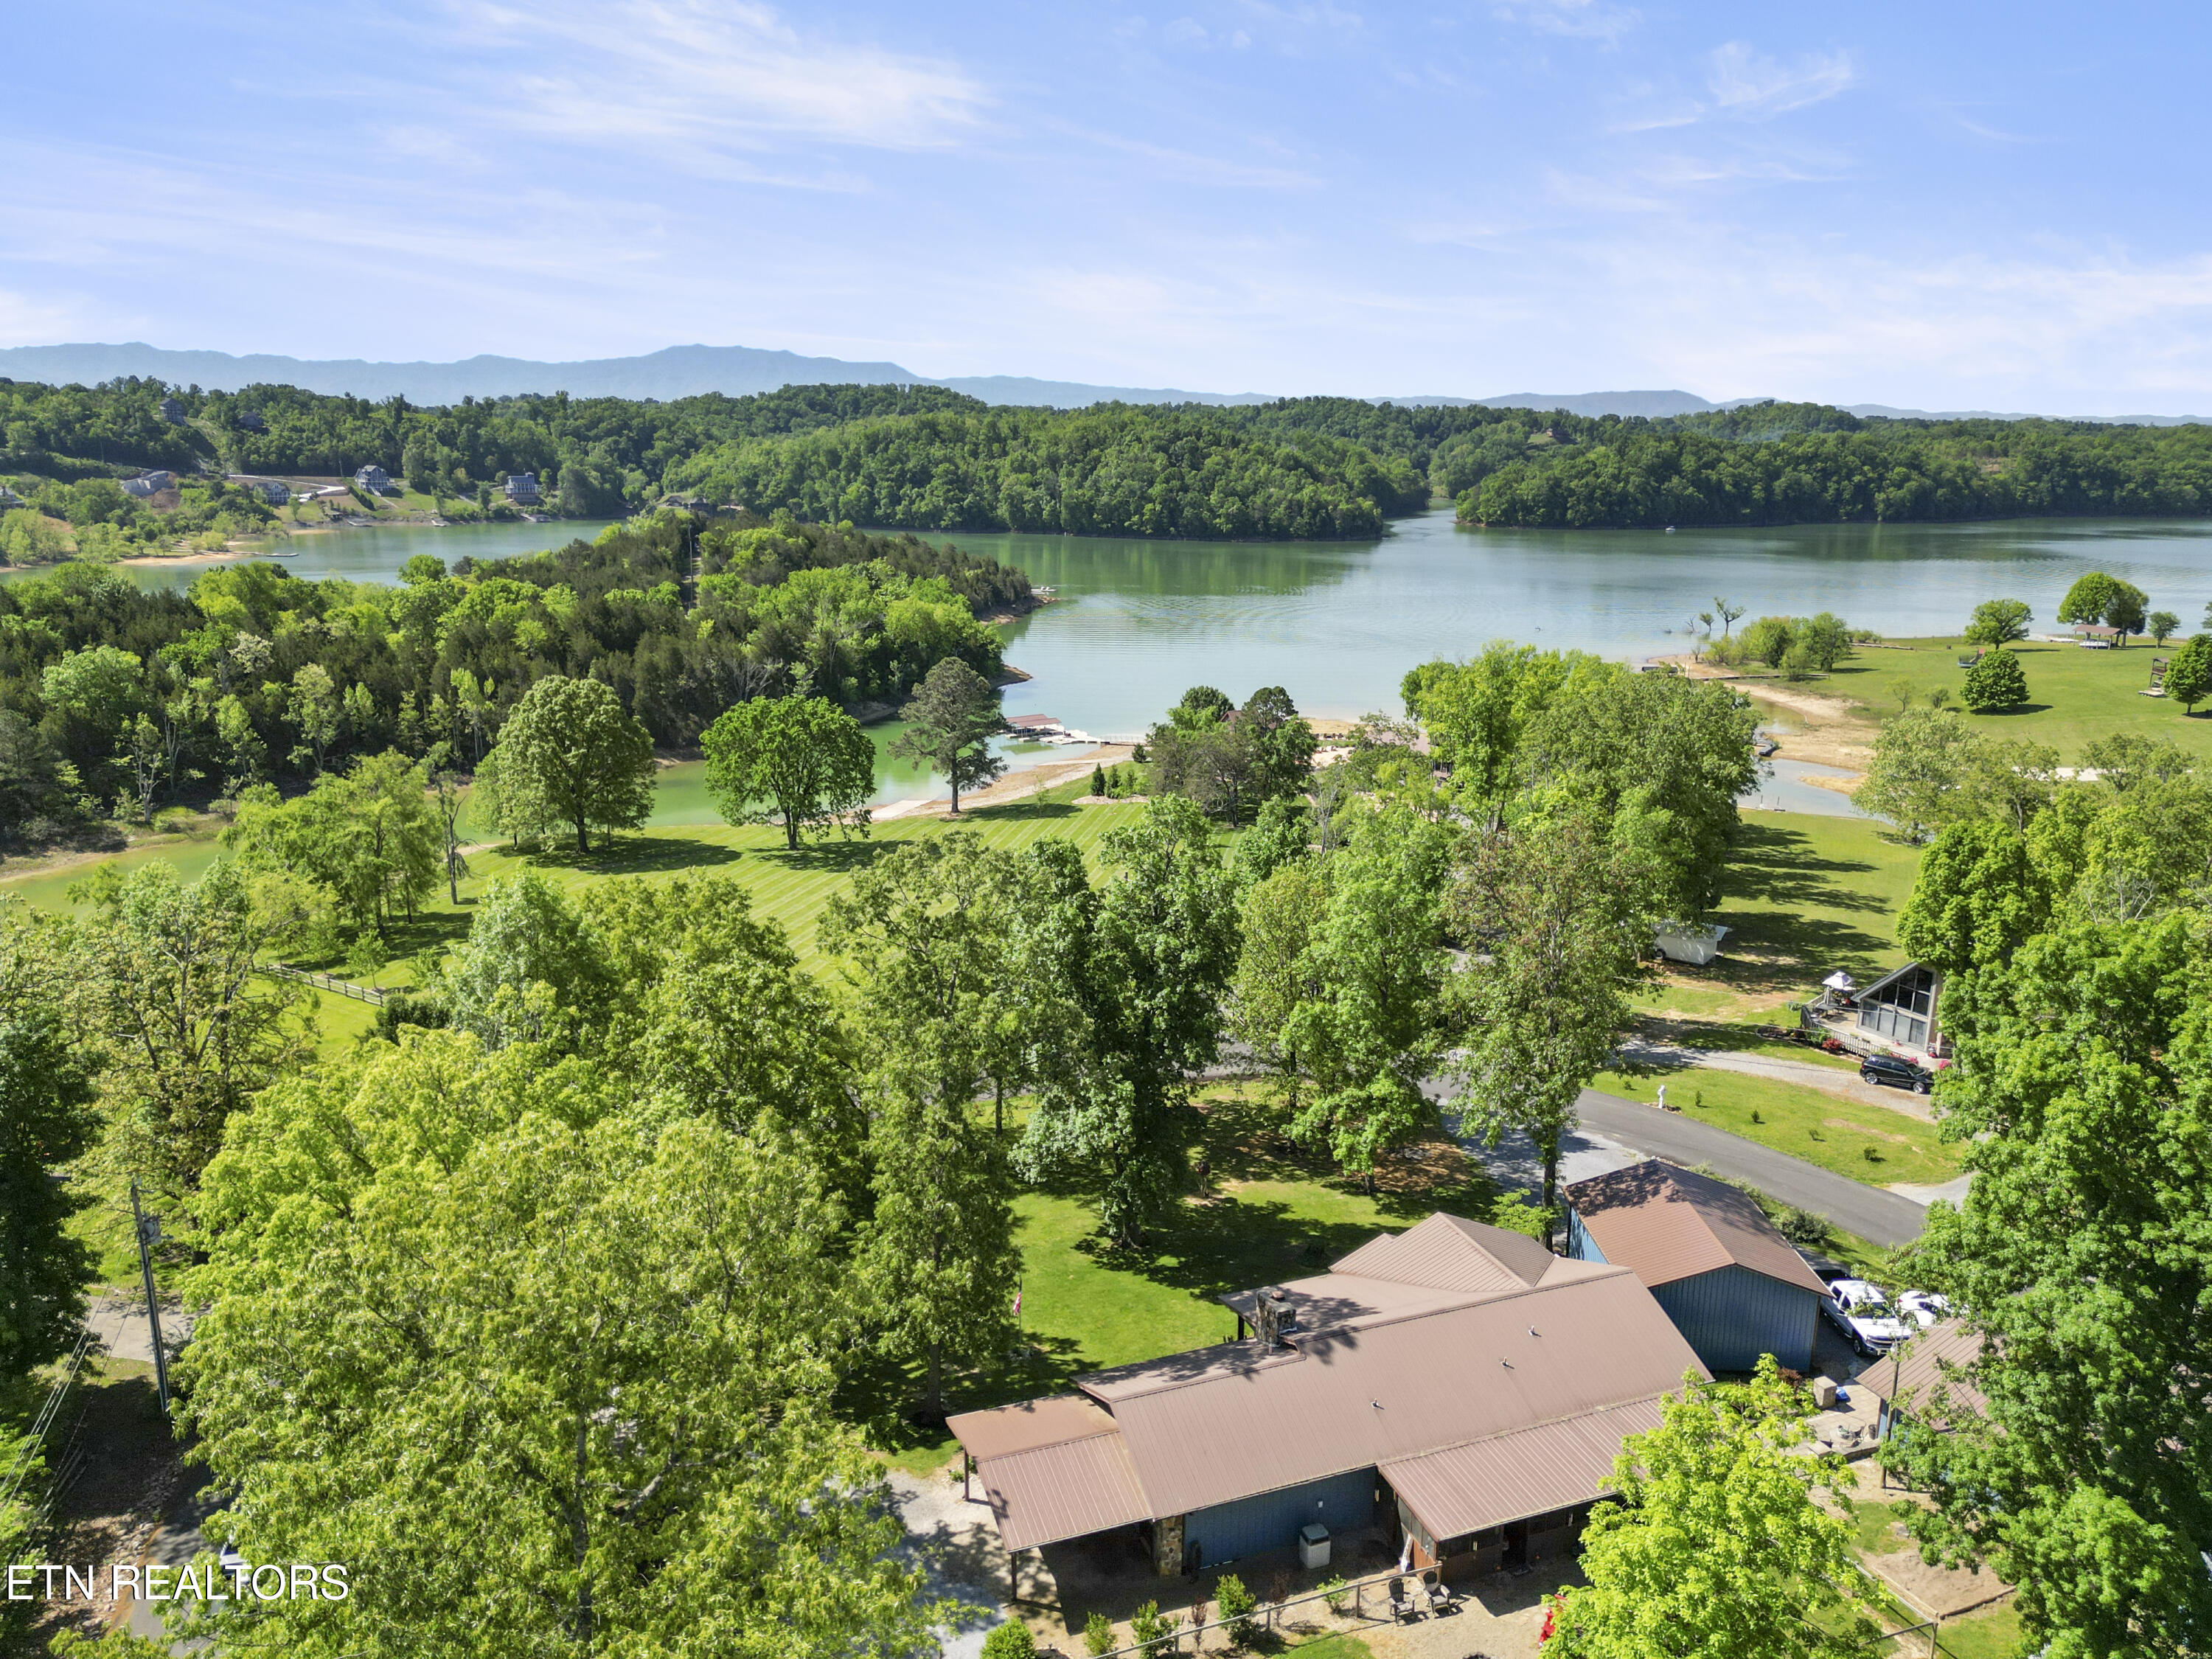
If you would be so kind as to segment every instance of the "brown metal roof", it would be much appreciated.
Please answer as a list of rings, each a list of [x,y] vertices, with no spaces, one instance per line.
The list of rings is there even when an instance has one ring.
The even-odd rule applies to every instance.
[[[1125,1442],[1113,1417],[1083,1395],[1063,1395],[952,1417],[947,1425],[976,1463],[976,1472],[1006,1547],[1012,1550],[1041,1546],[1146,1520],[1152,1514],[1131,1464]]]
[[[1955,1318],[1942,1321],[1917,1335],[1886,1361],[1869,1365],[1852,1386],[1868,1386],[1879,1396],[1911,1414],[1918,1414],[1930,1405],[1939,1385],[1950,1404],[1984,1417],[1988,1413],[1988,1399],[1968,1378],[1984,1351],[1985,1339]]]
[[[947,1419],[948,1428],[970,1455],[978,1458],[994,1457],[1115,1431],[1113,1417],[1086,1396],[1073,1393],[955,1415]]]
[[[1077,1385],[1110,1407],[1153,1516],[1170,1516],[1661,1394],[1680,1385],[1684,1374],[1707,1375],[1684,1339],[1632,1273],[1622,1268],[1575,1263],[1555,1282],[1486,1297],[1456,1307],[1296,1334],[1296,1346],[1261,1355],[1250,1342],[1227,1345],[1079,1379]]]
[[[1656,1427],[1662,1418],[1660,1397],[1655,1396],[1461,1443],[1417,1457],[1383,1463],[1380,1471],[1437,1540],[1584,1503],[1613,1490],[1613,1465],[1626,1436]]]
[[[1653,1158],[1617,1170],[1570,1184],[1565,1194],[1607,1262],[1629,1267],[1651,1288],[1735,1264],[1819,1297],[1826,1287],[1747,1194],[1729,1184]]]
[[[1481,1292],[1522,1289],[1541,1281],[1549,1265],[1559,1260],[1543,1244],[1528,1236],[1437,1212],[1402,1234],[1382,1234],[1332,1265],[1334,1273],[1446,1291]]]

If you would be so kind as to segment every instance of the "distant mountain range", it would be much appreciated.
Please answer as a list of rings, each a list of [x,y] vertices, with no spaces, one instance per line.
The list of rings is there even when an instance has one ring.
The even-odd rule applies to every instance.
[[[486,398],[530,392],[665,400],[715,392],[734,396],[756,394],[796,384],[920,384],[945,386],[994,404],[1073,407],[1097,402],[1247,404],[1271,401],[1270,393],[1218,394],[1167,388],[1111,387],[1009,376],[931,378],[889,362],[858,362],[744,347],[678,346],[640,356],[552,362],[484,355],[451,363],[301,359],[273,355],[233,356],[216,351],[172,350],[132,342],[125,344],[70,344],[0,349],[0,377],[53,384],[93,384],[120,376],[151,377],[175,385],[229,392],[255,383],[290,385],[320,393],[380,399],[400,394],[418,405],[448,405],[466,396]]]
[[[555,362],[484,355],[454,362],[382,362],[170,349],[131,342],[0,348],[0,378],[56,384],[92,384],[121,376],[151,377],[174,385],[231,392],[254,383],[286,384],[320,393],[380,399],[398,394],[421,406],[527,392],[666,400],[711,392],[742,397],[796,384],[920,384],[948,387],[994,404],[1069,408],[1099,403],[1245,404],[1271,402],[1279,394],[1101,386],[1014,376],[932,377],[888,362],[858,362],[744,347],[678,346],[637,356]],[[1376,398],[1401,405],[1483,406],[1655,418],[1739,407],[1765,400],[1752,397],[1716,403],[1681,390],[1632,390],[1577,394],[1515,393],[1480,398],[1437,393]],[[1856,416],[1894,418],[2034,418],[1990,411],[1924,411],[1875,404],[1846,405]],[[2171,425],[2209,422],[2212,416],[2143,416],[2063,417],[2116,424]]]

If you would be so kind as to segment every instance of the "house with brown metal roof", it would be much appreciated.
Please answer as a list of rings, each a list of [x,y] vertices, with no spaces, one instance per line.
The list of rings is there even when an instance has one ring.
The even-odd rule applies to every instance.
[[[1749,1371],[1765,1353],[1798,1372],[1809,1372],[1824,1285],[1795,1248],[1778,1232],[1750,1195],[1727,1183],[1661,1161],[1647,1160],[1566,1186],[1568,1251],[1578,1260],[1625,1266],[1633,1271],[1705,1364],[1715,1371]]]
[[[1984,1350],[1984,1338],[1955,1317],[1938,1321],[1862,1373],[1855,1386],[1869,1387],[1882,1401],[1879,1431],[1885,1439],[1917,1424],[1939,1433],[1948,1430],[1962,1415],[1987,1416],[1989,1401],[1977,1384],[1976,1369]]]
[[[1592,1502],[1607,1492],[1624,1437],[1656,1425],[1662,1398],[1706,1370],[1632,1271],[1553,1255],[1527,1237],[1438,1213],[1403,1234],[1381,1236],[1316,1276],[1221,1298],[1239,1316],[1237,1340],[1078,1377],[1073,1394],[957,1416],[950,1420],[1010,1551],[1043,1547],[1122,1528],[1142,1533],[1156,1570],[1168,1574],[1289,1547],[1316,1522],[1336,1535],[1379,1533],[1393,1554],[1454,1573],[1522,1564],[1568,1548]]]

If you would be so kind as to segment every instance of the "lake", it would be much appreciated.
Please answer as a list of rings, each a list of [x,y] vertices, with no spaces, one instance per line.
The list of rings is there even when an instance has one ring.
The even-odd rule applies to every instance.
[[[2193,630],[2212,594],[2212,520],[2054,520],[1952,525],[1806,526],[1750,531],[1461,531],[1446,507],[1397,523],[1385,537],[1364,543],[1209,543],[1000,534],[932,536],[1019,567],[1056,599],[1006,629],[1006,656],[1034,677],[1006,690],[1007,714],[1046,713],[1097,738],[1134,738],[1193,684],[1211,684],[1240,702],[1260,685],[1283,684],[1307,713],[1340,718],[1399,708],[1398,685],[1407,669],[1435,655],[1463,656],[1500,637],[1632,659],[1686,649],[1695,616],[1723,595],[1753,616],[1834,611],[1855,625],[1899,638],[1954,631],[1982,599],[2021,597],[2047,627],[2068,585],[2093,568],[2131,580]],[[496,558],[597,534],[599,523],[346,530],[297,539],[286,565],[301,576],[390,581],[413,553]],[[1850,810],[1841,796],[1781,777],[1766,796],[1795,810]],[[933,781],[885,763],[878,771],[883,800],[933,790]],[[134,568],[138,580],[186,582],[200,568]],[[686,775],[674,811],[707,811]]]

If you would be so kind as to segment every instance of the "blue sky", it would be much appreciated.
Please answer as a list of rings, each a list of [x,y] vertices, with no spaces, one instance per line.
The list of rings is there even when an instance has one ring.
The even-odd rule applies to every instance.
[[[2175,5],[1632,5],[1605,0],[1472,0],[1471,3],[1116,3],[749,5],[719,0],[453,0],[161,7],[82,1],[12,14],[7,97],[0,100],[0,345],[98,339],[321,357],[601,356],[699,340],[899,362],[924,374],[1007,374],[1223,391],[1491,393],[1678,386],[1703,393],[2068,412],[2212,412],[2212,246],[2200,116],[2212,12]]]

